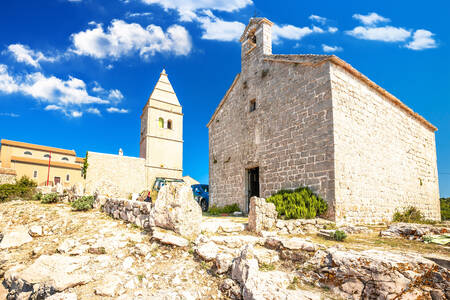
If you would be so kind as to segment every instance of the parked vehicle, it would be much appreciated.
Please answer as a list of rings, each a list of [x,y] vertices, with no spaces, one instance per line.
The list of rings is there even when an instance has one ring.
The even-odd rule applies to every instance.
[[[146,201],[149,202],[155,202],[157,198],[159,192],[162,187],[168,183],[175,182],[184,182],[182,179],[168,178],[157,177],[150,192],[149,191],[149,196],[148,196]]]
[[[209,186],[205,184],[197,184],[191,186],[193,191],[194,197],[194,199],[198,202],[201,207],[203,212],[207,211],[209,207]]]

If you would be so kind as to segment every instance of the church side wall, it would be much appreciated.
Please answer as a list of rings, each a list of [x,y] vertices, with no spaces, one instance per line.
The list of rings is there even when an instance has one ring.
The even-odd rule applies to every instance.
[[[146,188],[145,181],[145,159],[141,158],[130,157],[110,154],[98,153],[88,151],[88,165],[86,180],[85,179],[86,190],[88,194],[93,194],[97,189],[101,195],[126,198],[132,193],[140,193]]]
[[[244,62],[245,69],[215,118],[209,126],[210,158],[210,201],[212,205],[222,206],[237,203],[245,212],[247,208],[247,169],[259,166],[260,196],[267,197],[281,189],[292,189],[302,186],[309,186],[328,201],[330,205],[330,217],[333,217],[334,188],[331,90],[328,63],[313,68],[297,64],[263,61],[256,55]],[[249,112],[251,99],[256,99],[256,111]]]
[[[435,138],[434,133],[400,108],[394,105],[359,79],[338,66],[332,65],[331,70],[335,148],[336,219],[343,222],[358,223],[374,223],[390,221],[395,211],[408,206],[415,206],[431,219],[440,219],[440,213]]]

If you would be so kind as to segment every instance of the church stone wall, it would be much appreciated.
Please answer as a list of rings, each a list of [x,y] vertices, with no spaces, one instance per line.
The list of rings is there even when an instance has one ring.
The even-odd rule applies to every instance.
[[[331,88],[328,63],[315,68],[294,64],[268,61],[256,50],[244,57],[243,70],[220,110],[209,125],[210,157],[210,200],[212,205],[223,206],[229,204],[238,203],[242,210],[247,211],[247,169],[259,166],[260,196],[266,198],[281,189],[291,189],[307,185],[317,192],[329,202],[331,216],[333,212],[334,192],[334,180],[333,141]],[[249,108],[251,99],[256,99],[256,110],[250,113]]]
[[[96,190],[102,195],[113,197],[118,197],[127,198],[132,193],[139,193],[146,189],[146,184],[145,180],[146,176],[145,163],[145,158],[140,158],[92,152],[88,151],[88,166],[86,180],[85,179],[86,191],[89,194],[93,194]]]
[[[439,220],[440,216],[439,196],[435,139],[434,132],[395,105],[357,78],[336,65],[331,65],[331,81],[332,85],[335,153],[336,220],[354,223],[376,223],[391,220],[394,212],[407,206],[416,206],[429,218]]]

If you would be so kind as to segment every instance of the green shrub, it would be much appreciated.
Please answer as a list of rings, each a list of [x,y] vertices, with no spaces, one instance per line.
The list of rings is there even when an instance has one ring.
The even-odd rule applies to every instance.
[[[404,209],[403,212],[396,211],[393,216],[393,222],[417,223],[421,223],[430,224],[436,223],[434,221],[428,220],[424,217],[420,210],[413,206],[409,206]]]
[[[21,177],[15,184],[4,184],[0,185],[0,202],[8,201],[14,198],[31,199],[37,185],[34,181],[30,179],[26,176]]]
[[[93,208],[94,198],[93,196],[85,196],[81,197],[71,203],[72,208],[76,211],[85,211],[89,210]]]
[[[43,195],[41,199],[41,203],[47,204],[52,203],[57,203],[59,199],[58,194],[56,193],[51,193]]]
[[[41,192],[37,192],[35,195],[34,193],[33,200],[37,201],[41,201],[42,200],[43,194]]]
[[[208,213],[212,215],[229,214],[233,214],[231,213],[240,211],[239,205],[235,203],[231,205],[227,205],[223,207],[218,207],[214,205],[213,206],[209,208]]]
[[[442,198],[440,199],[441,217],[443,221],[448,220],[450,220],[450,198]]]
[[[267,199],[266,201],[274,204],[278,213],[278,218],[291,219],[304,219],[315,218],[317,215],[321,215],[327,211],[327,203],[319,196],[313,193],[309,187],[301,187],[295,190],[281,190],[276,193]]]
[[[333,239],[337,241],[343,241],[347,236],[347,235],[344,231],[338,230],[336,230],[333,234]]]

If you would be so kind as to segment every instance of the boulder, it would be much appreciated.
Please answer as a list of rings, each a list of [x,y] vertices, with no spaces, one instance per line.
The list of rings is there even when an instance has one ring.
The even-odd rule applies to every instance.
[[[399,253],[376,250],[368,250],[360,252],[349,250],[340,250],[336,248],[330,248],[324,251],[319,250],[310,261],[305,264],[305,269],[312,269],[310,281],[314,283],[318,282],[323,286],[327,287],[344,298],[373,299],[392,299],[396,298],[407,299],[404,295],[410,293],[417,295],[411,298],[432,299],[432,293],[439,291],[447,291],[446,297],[450,297],[450,274],[448,270],[417,254],[409,253]]]
[[[202,212],[200,207],[194,199],[191,187],[184,183],[170,183],[162,187],[159,192],[152,212],[155,223],[155,226],[171,230],[189,239],[193,239],[200,234],[200,226],[202,219]]]
[[[0,249],[5,249],[14,247],[18,247],[33,240],[29,233],[27,228],[23,226],[18,226],[7,230],[2,233],[3,236],[0,243]]]
[[[424,235],[438,235],[448,233],[450,232],[450,228],[442,227],[437,227],[430,225],[423,224],[405,223],[394,223],[389,226],[389,228],[385,230],[380,232],[380,236],[385,237],[395,237],[393,238],[403,237],[412,240],[422,240]]]
[[[5,279],[4,283],[9,290],[11,294],[19,294],[22,292],[32,291],[31,296],[36,298],[40,297],[45,298],[57,292],[61,292],[69,288],[88,283],[92,280],[92,276],[82,269],[89,261],[89,257],[84,256],[73,257],[56,254],[54,255],[42,255],[31,265],[27,267],[20,265],[8,270],[5,274]]]
[[[277,212],[273,203],[266,202],[264,198],[251,197],[250,202],[250,209],[248,219],[248,230],[258,233],[264,230],[270,230],[274,228],[276,224],[277,218]]]
[[[231,254],[227,253],[221,253],[217,254],[215,262],[217,270],[217,273],[220,274],[227,273],[231,266],[233,261],[233,257]]]
[[[182,247],[186,247],[189,245],[189,241],[186,239],[166,231],[161,230],[155,227],[152,235],[153,239],[154,239],[160,242],[160,243],[175,246]]]
[[[94,290],[96,295],[102,296],[113,297],[117,296],[119,290],[122,284],[122,280],[118,275],[112,274],[105,274],[105,275],[99,285],[96,286]]]
[[[209,261],[215,259],[218,253],[219,249],[217,245],[213,242],[212,243],[211,241],[204,244],[203,244],[196,248],[196,253],[203,259],[207,261]]]

